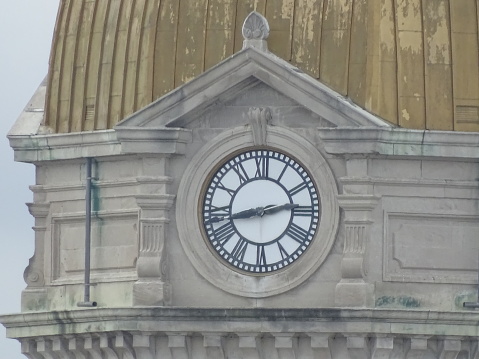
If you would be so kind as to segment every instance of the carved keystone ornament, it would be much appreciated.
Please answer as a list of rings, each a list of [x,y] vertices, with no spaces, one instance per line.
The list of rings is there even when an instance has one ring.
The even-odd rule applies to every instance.
[[[248,116],[250,120],[251,129],[253,138],[254,146],[262,146],[266,145],[267,126],[272,117],[271,112],[269,108],[263,108],[251,107],[248,112]]]

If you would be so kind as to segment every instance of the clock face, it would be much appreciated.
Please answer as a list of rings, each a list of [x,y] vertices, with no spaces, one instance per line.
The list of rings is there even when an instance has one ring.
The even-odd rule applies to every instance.
[[[313,182],[305,168],[294,159],[283,153],[268,149],[255,149],[241,152],[223,163],[212,175],[204,194],[201,205],[202,213],[202,225],[211,249],[229,265],[242,272],[262,274],[277,271],[291,264],[301,256],[312,242],[320,221],[320,198]]]

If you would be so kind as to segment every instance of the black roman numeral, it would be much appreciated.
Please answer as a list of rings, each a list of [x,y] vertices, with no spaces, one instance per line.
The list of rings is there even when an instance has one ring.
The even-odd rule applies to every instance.
[[[280,183],[281,179],[286,171],[288,167],[288,163],[287,165],[286,163],[280,174],[278,178],[277,177],[277,181],[279,181]]]
[[[210,215],[213,214],[216,216],[226,216],[230,214],[229,206],[227,205],[228,206],[217,207],[212,205],[210,211],[209,209],[210,214],[209,212]]]
[[[227,221],[229,222],[225,224],[215,230],[214,229],[215,239],[222,245],[223,245],[231,239],[235,233],[233,226],[231,221]]]
[[[231,189],[226,187],[220,182],[219,182],[217,186],[217,188],[225,191],[232,197],[235,193],[235,191]]]
[[[304,243],[308,238],[308,231],[299,226],[294,223],[291,223],[286,232],[287,235],[297,242],[301,244],[305,244]]]
[[[302,182],[302,183],[296,186],[289,190],[290,197],[291,196],[293,196],[305,189],[307,188],[307,184],[306,182]]]
[[[281,244],[279,241],[277,242],[276,242],[278,246],[281,256],[283,260],[287,258],[290,255]]]
[[[259,157],[255,158],[256,170],[255,177],[266,178],[268,177],[269,171],[269,159],[268,155],[263,157]]]
[[[241,184],[245,182],[249,179],[249,177],[246,171],[241,162],[236,162],[238,163],[234,163],[231,168],[233,169],[233,170],[237,175]]]
[[[294,216],[312,217],[314,212],[314,210],[312,206],[300,206],[293,208],[293,212]]]
[[[265,249],[264,245],[259,245],[258,247],[257,245],[257,250],[256,265],[258,266],[262,266],[266,265],[266,260]]]
[[[244,238],[240,238],[239,240],[232,251],[231,254],[232,257],[239,261],[243,261],[246,251],[248,244]]]

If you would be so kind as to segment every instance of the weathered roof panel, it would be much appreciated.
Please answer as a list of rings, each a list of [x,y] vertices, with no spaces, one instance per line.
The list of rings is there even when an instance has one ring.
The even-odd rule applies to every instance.
[[[47,93],[45,123],[54,132],[60,133],[113,128],[116,123],[230,56],[242,47],[241,25],[248,13],[254,9],[266,16],[271,26],[269,45],[270,50],[367,110],[401,127],[423,129],[479,131],[479,45],[477,0],[385,0],[381,2],[362,0],[208,0],[62,0],[54,36]]]

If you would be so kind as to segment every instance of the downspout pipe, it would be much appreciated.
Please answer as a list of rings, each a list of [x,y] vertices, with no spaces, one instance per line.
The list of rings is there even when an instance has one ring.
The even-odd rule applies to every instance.
[[[85,217],[85,260],[84,283],[84,298],[82,302],[78,302],[77,305],[79,307],[96,307],[98,302],[91,301],[90,296],[90,274],[91,252],[91,222],[92,212],[91,208],[92,198],[92,158],[88,157],[86,160],[86,189],[85,200],[86,204]]]
[[[475,302],[463,302],[463,307],[468,308],[474,309],[478,309],[479,308],[479,267],[478,270],[478,279],[477,294],[477,298],[478,300]],[[479,262],[479,255],[478,257],[478,264]]]

